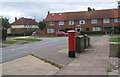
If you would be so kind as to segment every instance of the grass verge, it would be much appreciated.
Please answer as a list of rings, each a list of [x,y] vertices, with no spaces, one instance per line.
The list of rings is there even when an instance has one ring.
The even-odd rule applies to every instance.
[[[110,69],[108,69],[107,72],[112,72],[112,70]]]
[[[0,45],[0,49],[2,47],[6,47],[4,45]]]
[[[115,37],[117,38],[110,38],[110,40],[108,41],[113,42],[120,42],[120,37]]]
[[[38,37],[48,37],[46,38],[54,37],[58,37],[55,35],[53,36],[35,36]]]
[[[7,44],[12,44],[20,42],[18,41],[2,41],[2,43]]]
[[[31,55],[41,60],[54,66],[60,69],[63,68],[63,65],[58,64],[54,62],[43,57],[41,57],[39,56],[34,53],[31,54]]]
[[[33,42],[38,41],[42,41],[42,39],[38,39],[32,38],[19,38],[14,40],[18,40],[27,41]]]
[[[99,35],[89,35],[87,36],[95,37],[100,36],[104,36],[101,34],[97,34]]]

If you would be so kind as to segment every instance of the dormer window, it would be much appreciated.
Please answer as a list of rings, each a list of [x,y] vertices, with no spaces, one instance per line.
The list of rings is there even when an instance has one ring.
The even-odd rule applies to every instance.
[[[54,14],[51,15],[54,16]]]
[[[60,16],[63,14],[59,13],[59,17]]]

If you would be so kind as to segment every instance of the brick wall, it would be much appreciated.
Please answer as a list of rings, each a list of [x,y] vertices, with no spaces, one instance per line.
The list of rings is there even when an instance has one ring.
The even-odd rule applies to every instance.
[[[79,24],[79,20],[75,20],[74,23],[74,25],[69,25],[69,21],[65,21],[64,24],[65,25],[58,25],[58,21],[55,21],[54,24],[55,25],[49,26],[49,22],[45,22],[47,23],[47,28],[60,28],[73,27],[80,27],[76,25],[81,25],[81,27],[83,27],[86,31],[86,28],[89,28],[90,31],[92,31],[92,27],[97,26],[101,26],[102,28],[102,30],[104,30],[103,27],[109,26],[113,27],[111,26],[120,26],[119,23],[115,23],[113,19],[110,19],[110,23],[103,23],[103,20],[102,19],[98,19],[98,23],[96,24],[91,24],[91,20],[90,19],[86,19],[88,20],[85,20],[85,24]]]

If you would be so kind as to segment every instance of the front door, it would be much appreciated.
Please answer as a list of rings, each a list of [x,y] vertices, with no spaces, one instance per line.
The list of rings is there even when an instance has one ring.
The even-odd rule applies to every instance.
[[[86,28],[86,31],[89,31],[89,28]]]

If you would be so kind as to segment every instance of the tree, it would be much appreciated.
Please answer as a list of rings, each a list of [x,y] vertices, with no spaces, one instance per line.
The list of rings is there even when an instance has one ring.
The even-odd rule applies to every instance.
[[[3,29],[7,29],[10,28],[9,19],[5,18],[1,18],[2,22],[1,20],[2,26]]]
[[[46,26],[46,23],[42,21],[38,23],[38,25],[39,29],[43,30]]]
[[[0,36],[1,34],[0,39],[5,40],[6,40],[7,34],[7,29],[10,28],[9,20],[6,18],[2,18],[1,16],[0,21]]]

